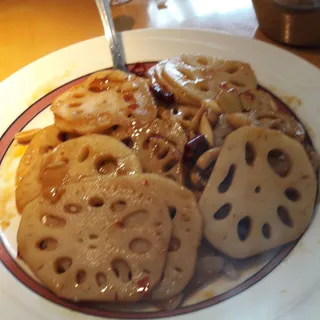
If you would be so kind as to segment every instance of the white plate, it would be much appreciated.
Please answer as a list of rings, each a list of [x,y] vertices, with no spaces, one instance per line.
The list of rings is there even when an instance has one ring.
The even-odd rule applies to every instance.
[[[0,218],[10,219],[10,224],[1,235],[0,252],[0,294],[0,305],[1,319],[55,319],[98,319],[89,314],[103,315],[106,317],[149,318],[183,313],[183,319],[223,319],[268,320],[273,319],[290,320],[295,319],[314,320],[319,319],[320,309],[320,214],[316,214],[310,227],[295,247],[291,245],[273,251],[256,265],[245,270],[237,282],[221,279],[204,289],[195,297],[186,302],[190,305],[171,313],[111,313],[85,306],[79,307],[85,314],[70,309],[78,309],[77,305],[65,302],[54,297],[31,277],[23,264],[16,260],[16,234],[19,218],[12,203],[14,192],[14,174],[18,159],[17,155],[7,155],[1,165],[0,208]],[[227,59],[236,59],[249,62],[255,70],[260,83],[288,103],[307,127],[316,148],[320,151],[320,122],[319,115],[320,71],[308,63],[287,52],[258,41],[208,31],[159,29],[124,32],[123,37],[127,62],[156,61],[186,52],[198,52]],[[111,66],[111,60],[106,42],[102,36],[65,48],[47,56],[29,65],[2,82],[0,86],[1,108],[0,131],[1,136],[0,159],[6,153],[15,132],[25,127],[42,127],[53,121],[52,116],[46,107],[57,93],[67,88],[66,84],[85,75]]]

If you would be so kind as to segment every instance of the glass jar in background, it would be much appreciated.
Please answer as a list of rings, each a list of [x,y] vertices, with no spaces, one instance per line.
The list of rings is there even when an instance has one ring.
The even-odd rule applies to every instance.
[[[320,47],[320,0],[253,0],[253,3],[261,31],[266,34],[270,38],[283,43],[297,46]]]

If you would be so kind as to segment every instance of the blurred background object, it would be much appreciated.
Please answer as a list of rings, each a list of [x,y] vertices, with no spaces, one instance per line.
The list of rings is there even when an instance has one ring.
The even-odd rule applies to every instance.
[[[275,40],[286,44],[299,46],[320,47],[320,0],[253,0],[254,7],[256,12],[261,31],[271,38]]]
[[[124,4],[132,0],[110,0],[110,5],[112,6]]]
[[[0,0],[0,55],[0,81],[27,64],[49,53],[77,42],[103,35],[103,29],[94,0]],[[132,0],[128,2],[112,6],[112,11],[115,27],[118,32],[143,28],[194,28],[207,29],[258,39],[285,49],[299,56],[320,67],[320,49],[301,47],[290,47],[274,41],[261,32],[254,9],[252,0]],[[271,13],[267,13],[268,19],[273,20]],[[318,23],[315,27],[320,35]],[[264,0],[254,2],[263,4]]]

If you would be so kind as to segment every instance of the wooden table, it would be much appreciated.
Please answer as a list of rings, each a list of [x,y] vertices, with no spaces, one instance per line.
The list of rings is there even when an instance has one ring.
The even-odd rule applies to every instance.
[[[27,64],[49,53],[66,46],[83,40],[102,35],[103,31],[94,0],[0,0],[0,81]],[[270,43],[275,43],[263,35],[259,30],[251,0],[132,0],[128,4],[112,7],[116,26],[118,31],[152,27],[156,28],[171,27],[191,27],[212,29],[263,40]],[[320,68],[320,50],[299,49],[275,44],[302,57]],[[166,1],[164,8],[159,9],[158,4]]]

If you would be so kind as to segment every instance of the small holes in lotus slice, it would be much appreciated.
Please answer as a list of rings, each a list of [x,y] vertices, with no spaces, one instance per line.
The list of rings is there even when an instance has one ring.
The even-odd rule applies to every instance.
[[[98,196],[95,196],[88,199],[90,200],[88,202],[91,207],[97,207],[95,208],[102,207],[104,205],[104,201],[103,198],[102,198]]]
[[[262,232],[263,236],[267,239],[270,239],[271,237],[271,226],[267,223],[265,223],[262,227]]]
[[[98,173],[104,175],[108,174],[109,175],[110,175],[116,172],[117,170],[118,165],[117,160],[110,156],[100,156],[102,157],[98,157],[95,162],[95,167]]]
[[[116,277],[123,281],[124,282],[130,282],[132,278],[132,273],[130,268],[126,261],[122,259],[117,259],[113,261],[112,260],[111,267]]]
[[[140,238],[135,238],[137,239],[133,239],[129,244],[129,247],[132,252],[139,254],[144,254],[148,252],[150,250],[151,246],[150,242],[148,240]]]
[[[58,258],[55,263],[55,272],[58,274],[62,274],[64,273],[71,267],[72,263],[72,259],[68,257],[64,257],[62,258]]]
[[[57,216],[48,214],[49,215],[43,215],[41,219],[42,224],[49,228],[63,228],[66,224],[66,220]]]
[[[214,213],[213,218],[216,220],[222,220],[228,217],[231,211],[232,207],[233,206],[229,203],[227,203],[223,205]]]
[[[79,152],[77,158],[79,162],[83,162],[88,158],[90,151],[89,147],[90,146],[86,145],[82,147]]]
[[[106,135],[116,136],[117,138],[117,134],[121,134],[122,130],[122,127],[118,125],[115,125],[105,130],[103,133]]]
[[[121,140],[127,147],[131,149],[132,147],[133,149],[134,143],[133,141],[132,138],[128,137],[126,138],[125,138]]]
[[[168,207],[171,220],[173,220],[175,218],[177,211],[177,209],[175,207],[171,206],[169,207]]]
[[[62,142],[65,142],[77,136],[74,134],[69,133],[65,132],[59,132],[57,136],[57,139]]]
[[[228,191],[232,184],[233,179],[235,174],[236,169],[236,165],[234,164],[233,164],[229,167],[229,169],[226,176],[223,181],[219,184],[218,189],[219,193],[224,193]]]
[[[257,192],[257,194],[261,192],[261,187],[259,184],[257,187],[256,185],[255,192],[256,194]]]
[[[124,218],[123,220],[123,224],[125,228],[138,228],[140,227],[147,221],[148,217],[148,212],[144,210],[140,210],[131,213]]]
[[[245,146],[245,160],[248,165],[253,165],[256,157],[256,154],[253,146],[252,143],[248,142],[247,142]]]
[[[64,211],[67,213],[71,214],[75,214],[80,213],[82,209],[80,205],[73,203],[69,203],[65,205],[64,206]]]
[[[208,58],[204,56],[200,56],[197,58],[197,63],[198,61],[199,65],[203,66],[207,66],[209,63],[208,59],[206,59]]]
[[[286,177],[290,173],[291,167],[291,163],[289,155],[284,152],[283,150],[277,149],[272,149],[268,154],[268,162],[273,171],[279,176],[282,177]]]
[[[42,240],[36,246],[42,251],[54,251],[58,246],[58,241],[56,239],[52,238],[46,238]]]
[[[240,241],[246,241],[250,235],[250,233],[252,226],[252,221],[250,217],[248,216],[246,216],[239,221],[237,227],[238,236]]]
[[[96,93],[100,93],[101,92],[109,89],[111,87],[108,84],[108,79],[106,78],[99,79],[97,78],[90,83],[88,87],[89,91]]]
[[[98,272],[96,275],[96,282],[98,286],[102,288],[106,286],[107,282],[107,277],[105,273],[103,272]]]
[[[148,148],[149,150],[150,146],[151,138],[150,137],[148,138],[144,141],[142,145],[143,149],[147,150]]]
[[[277,209],[277,213],[279,218],[284,225],[290,228],[294,227],[293,226],[293,221],[290,214],[289,210],[285,207],[283,206],[279,206]]]
[[[81,106],[83,104],[80,102],[72,102],[68,104],[68,107],[71,108],[76,108]]]
[[[155,155],[158,160],[165,159],[163,158],[167,157],[171,149],[175,149],[175,148],[174,144],[168,141],[164,138],[159,136],[151,136],[144,142],[143,147],[145,150],[149,150],[151,151],[153,155]]]
[[[239,67],[235,65],[231,65],[227,67],[225,71],[226,72],[230,74],[232,74],[236,73],[239,69]]]
[[[79,270],[76,274],[76,284],[79,285],[80,285],[86,281],[86,277],[87,277],[86,271],[82,270]]]
[[[174,270],[178,273],[182,273],[183,270],[179,267],[175,267]]]
[[[285,195],[290,201],[295,202],[300,200],[300,196],[301,196],[298,190],[294,188],[290,187],[285,190]]]
[[[156,153],[157,158],[160,160],[166,157],[168,154],[170,150],[170,147],[168,146],[162,146],[161,148],[160,146]]]
[[[80,99],[84,97],[85,97],[85,91],[81,92],[81,88],[79,91],[80,92],[74,92],[72,95],[73,98]]]
[[[113,202],[111,206],[111,210],[114,212],[120,212],[124,210],[125,210],[127,204],[126,201],[122,200],[118,200],[118,201]]]
[[[229,83],[237,87],[242,88],[246,86],[245,84],[237,80],[229,80]]]

